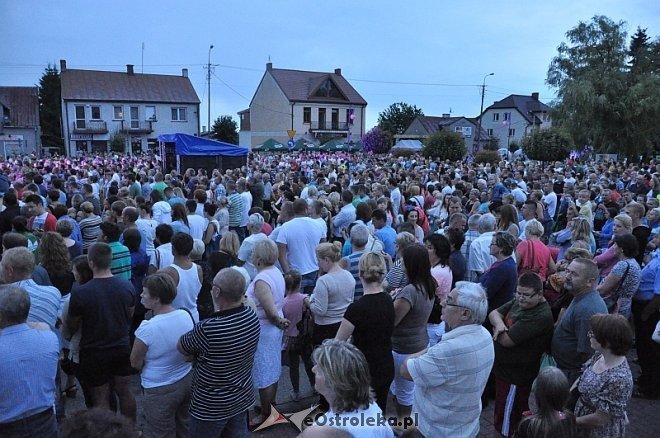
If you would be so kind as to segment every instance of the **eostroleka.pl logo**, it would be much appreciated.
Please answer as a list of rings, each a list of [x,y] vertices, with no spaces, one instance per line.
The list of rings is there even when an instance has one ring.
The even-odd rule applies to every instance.
[[[412,417],[404,417],[402,421],[396,417],[387,417],[379,412],[376,416],[368,416],[362,413],[358,416],[345,416],[321,414],[314,418],[309,415],[319,406],[315,404],[309,408],[293,413],[280,413],[275,407],[271,405],[271,415],[261,424],[254,431],[262,430],[277,424],[291,424],[302,432],[303,426],[308,427],[315,423],[321,426],[344,427],[382,427],[387,426],[404,430],[418,425],[417,413]]]

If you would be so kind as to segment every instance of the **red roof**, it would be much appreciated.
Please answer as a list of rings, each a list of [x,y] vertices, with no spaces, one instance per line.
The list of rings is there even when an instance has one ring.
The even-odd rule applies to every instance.
[[[317,72],[271,68],[267,70],[272,76],[286,96],[290,101],[301,102],[333,102],[360,105],[367,105],[367,103],[362,97],[341,74],[333,73]],[[313,95],[326,79],[330,79],[335,84],[337,88],[346,99],[342,99],[329,97],[317,97]]]
[[[159,103],[176,103],[199,104],[200,101],[188,77],[169,75],[116,72],[71,69],[67,69],[61,72],[61,83],[62,99],[67,100],[106,101],[121,101]]]
[[[0,105],[4,106],[8,110],[9,120],[5,125],[16,127],[32,127],[39,126],[39,112],[38,87],[0,87]]]

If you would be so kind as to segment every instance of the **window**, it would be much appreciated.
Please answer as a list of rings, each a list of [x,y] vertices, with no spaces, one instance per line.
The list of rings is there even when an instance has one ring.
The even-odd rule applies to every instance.
[[[491,128],[487,129],[487,135],[492,136],[493,134],[493,129],[489,129]]]
[[[455,132],[459,132],[462,133],[463,131],[462,127],[458,126],[455,127]]]
[[[307,124],[311,123],[311,107],[304,107],[303,110],[303,123]]]
[[[514,128],[510,128],[508,134],[509,137],[511,137],[515,136],[515,130]]]
[[[332,108],[331,113],[331,115],[332,129],[336,130],[339,129],[339,109],[337,108]]]
[[[154,106],[146,106],[145,109],[146,120],[154,122],[157,121],[156,114],[156,107]]]
[[[318,109],[319,125],[319,129],[326,129],[326,109],[324,108],[320,108]]]
[[[503,113],[504,118],[502,119],[505,121],[509,121],[510,119],[510,114],[512,113],[507,112],[505,113]]]
[[[123,107],[121,106],[114,106],[113,109],[113,119],[116,120],[123,120],[124,117],[123,112]]]
[[[101,110],[100,106],[91,106],[91,119],[94,120],[101,120]]]
[[[131,106],[130,109],[130,127],[133,129],[138,129],[140,124],[139,119],[139,107],[137,106]]]
[[[171,109],[171,120],[174,121],[187,121],[186,108],[184,107],[174,107],[172,108]]]
[[[500,114],[498,113],[493,113],[493,121],[499,121],[499,118]]]
[[[334,98],[343,99],[344,97],[335,84],[332,80],[326,79],[319,87],[314,94],[314,97],[325,98]]]
[[[354,124],[355,116],[355,110],[352,108],[350,108],[346,110],[346,120],[347,126],[353,125]]]
[[[85,129],[86,125],[85,112],[85,107],[81,105],[76,105],[75,108],[76,128],[79,129]]]

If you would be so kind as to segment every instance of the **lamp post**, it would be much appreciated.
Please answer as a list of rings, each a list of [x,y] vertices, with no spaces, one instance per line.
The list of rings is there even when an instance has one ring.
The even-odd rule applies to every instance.
[[[479,149],[480,145],[481,135],[481,129],[483,110],[485,90],[485,82],[487,77],[492,75],[493,77],[494,73],[490,73],[485,75],[482,82],[481,91],[481,102],[480,113],[478,121],[477,138],[477,148]]]
[[[207,105],[208,103],[207,126],[207,132],[210,133],[211,129],[211,113],[210,115],[211,107],[211,51],[214,47],[214,45],[210,45],[209,49],[207,69],[207,74],[208,96],[208,100]]]

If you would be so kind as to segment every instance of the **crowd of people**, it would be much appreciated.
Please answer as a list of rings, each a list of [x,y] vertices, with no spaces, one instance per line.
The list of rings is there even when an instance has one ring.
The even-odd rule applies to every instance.
[[[136,428],[137,407],[132,388],[138,378],[142,389],[143,437],[245,436],[272,416],[283,368],[287,366],[292,386],[290,400],[300,400],[300,362],[320,404],[314,422],[302,435],[465,437],[477,436],[482,408],[494,400],[494,426],[501,436],[540,437],[622,437],[628,424],[627,407],[631,396],[660,399],[660,347],[657,330],[660,307],[660,163],[567,161],[544,164],[519,160],[494,163],[444,162],[422,158],[312,152],[280,155],[251,154],[246,165],[236,169],[165,171],[156,155],[63,158],[14,157],[0,164],[0,282],[0,349],[6,353],[0,364],[0,436],[85,436],[94,428]],[[81,390],[88,412],[67,414],[66,402]],[[635,380],[628,362],[633,345],[641,373]],[[399,422],[363,422],[390,415]]]

